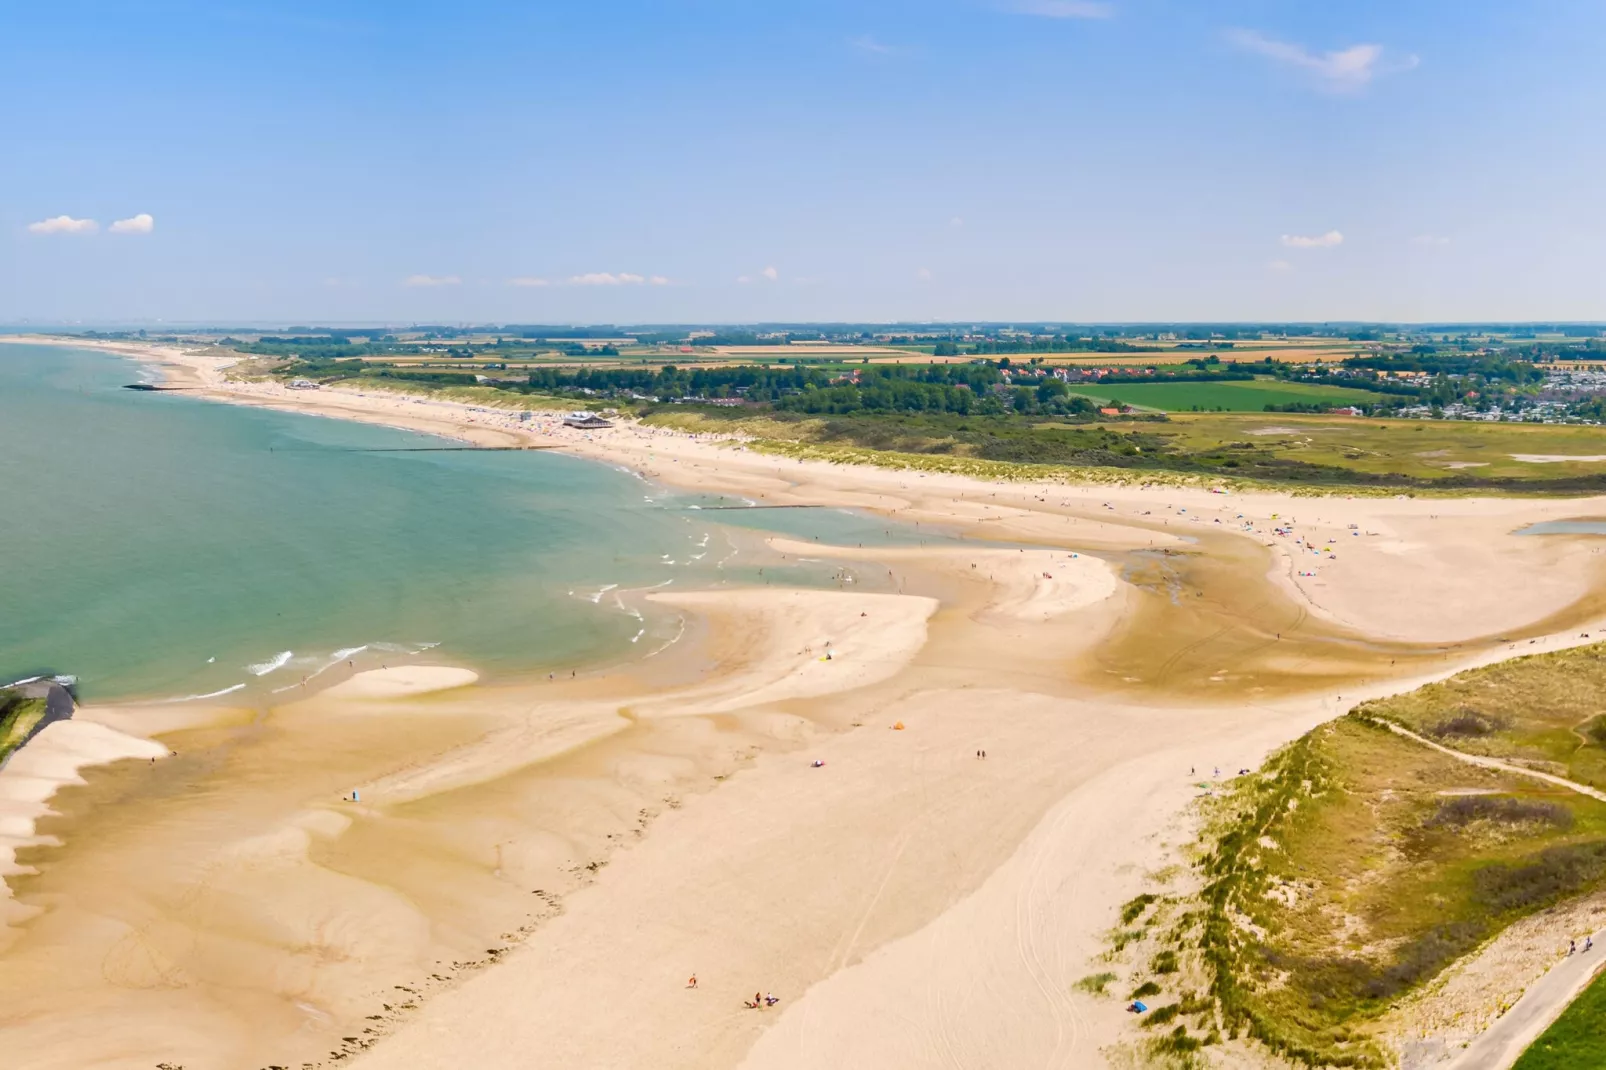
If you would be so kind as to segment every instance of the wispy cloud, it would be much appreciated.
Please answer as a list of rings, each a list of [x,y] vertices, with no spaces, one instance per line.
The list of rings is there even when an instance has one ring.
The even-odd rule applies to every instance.
[[[923,282],[929,281],[934,277],[929,268],[922,267],[916,270],[916,279]]]
[[[1291,271],[1294,267],[1289,261],[1279,259],[1269,262],[1268,267],[1272,271],[1281,273]]]
[[[403,285],[408,287],[421,288],[459,285],[461,281],[460,277],[454,275],[442,276],[435,276],[424,274],[414,274],[403,280]]]
[[[899,47],[878,41],[872,36],[867,34],[848,39],[848,44],[855,49],[865,52],[880,55],[889,55],[900,51]]]
[[[647,281],[644,276],[627,272],[616,273],[604,272],[595,272],[572,276],[567,281],[572,285],[596,285],[605,286],[642,284]]]
[[[1420,246],[1440,247],[1451,245],[1450,237],[1431,234],[1419,234],[1410,239],[1412,244]]]
[[[1336,230],[1331,230],[1323,234],[1310,236],[1285,234],[1281,236],[1281,244],[1286,247],[1303,249],[1335,247],[1342,244],[1344,240],[1342,233]]]
[[[1106,19],[1115,16],[1114,4],[1095,0],[1018,0],[1006,5],[1006,9],[1021,14],[1060,19]]]
[[[77,219],[65,214],[29,224],[27,229],[34,234],[89,234],[98,231],[98,225],[93,219]]]
[[[778,272],[776,268],[772,266],[766,266],[760,273],[765,279],[772,282],[778,280]]]
[[[141,213],[131,217],[115,221],[109,227],[110,232],[116,234],[150,234],[154,229],[154,217],[148,213]]]
[[[659,275],[652,275],[648,281],[651,285],[658,286],[663,286],[670,285],[671,280],[665,276]]]
[[[1228,39],[1239,48],[1301,71],[1314,79],[1319,87],[1332,93],[1357,93],[1379,76],[1412,69],[1420,63],[1414,54],[1386,63],[1384,46],[1372,43],[1358,44],[1341,49],[1317,53],[1301,45],[1277,40],[1251,30],[1236,29],[1228,32]]]
[[[506,285],[523,288],[535,288],[550,286],[549,280],[539,277],[521,276],[508,279]]]

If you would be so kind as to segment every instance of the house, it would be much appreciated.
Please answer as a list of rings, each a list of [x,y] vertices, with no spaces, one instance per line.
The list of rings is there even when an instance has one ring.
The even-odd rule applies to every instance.
[[[316,389],[320,388],[320,384],[314,381],[302,378],[296,378],[291,381],[289,385],[289,389]]]
[[[1122,414],[1124,409],[1115,407],[1100,407],[1099,414],[1106,416],[1118,416]]]
[[[568,414],[563,418],[564,426],[582,429],[596,429],[612,427],[612,422],[602,418],[594,413],[581,411]]]

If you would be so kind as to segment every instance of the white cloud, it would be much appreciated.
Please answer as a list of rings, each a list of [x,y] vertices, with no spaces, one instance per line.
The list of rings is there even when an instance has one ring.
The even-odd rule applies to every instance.
[[[1423,234],[1412,237],[1411,243],[1420,246],[1430,246],[1439,247],[1451,245],[1451,240],[1449,237],[1430,234]]]
[[[644,276],[638,274],[624,273],[619,274],[619,281],[623,284],[640,284],[646,281]]]
[[[1293,270],[1293,265],[1288,261],[1279,259],[1271,261],[1268,265],[1269,269],[1276,272],[1287,272]]]
[[[748,284],[751,282],[751,278],[746,275],[741,275],[735,281],[739,284]]]
[[[573,276],[568,280],[571,285],[615,285],[640,284],[646,281],[645,277],[639,274],[625,273],[594,272]]]
[[[27,230],[37,234],[53,234],[57,233],[80,234],[94,233],[98,229],[98,225],[93,219],[76,219],[65,214],[29,224]]]
[[[931,271],[928,268],[922,267],[916,271],[916,278],[920,281],[930,281],[933,276]]]
[[[652,275],[649,280],[650,284],[656,286],[665,286],[670,284],[670,280],[666,277],[661,275]]]
[[[454,275],[446,276],[433,276],[425,274],[414,274],[403,280],[403,285],[409,287],[425,287],[454,286],[461,283],[460,277]]]
[[[853,47],[859,50],[875,54],[886,55],[898,51],[897,47],[877,41],[871,35],[863,35],[858,37],[851,38],[848,43]]]
[[[776,268],[772,266],[768,266],[759,273],[767,280],[775,282],[778,278],[778,272]]]
[[[545,287],[551,284],[547,279],[538,277],[521,276],[508,279],[507,284],[511,286],[525,288],[534,288]]]
[[[1020,0],[1008,8],[1017,13],[1059,19],[1103,19],[1113,17],[1115,9],[1113,4],[1094,0]]]
[[[964,219],[955,215],[949,222],[950,227],[957,229],[964,227]]]
[[[1229,39],[1240,48],[1304,72],[1316,79],[1318,85],[1331,92],[1344,93],[1356,92],[1364,88],[1378,76],[1415,68],[1419,63],[1418,57],[1412,55],[1394,63],[1383,64],[1384,48],[1377,44],[1358,44],[1342,49],[1316,53],[1301,45],[1276,40],[1251,30],[1233,30],[1228,33]]]
[[[154,228],[154,219],[149,213],[141,213],[131,217],[115,221],[109,228],[110,232],[116,234],[150,234]]]
[[[1333,247],[1343,244],[1344,236],[1338,230],[1331,230],[1323,234],[1311,236],[1285,234],[1281,236],[1281,242],[1285,247],[1294,248],[1324,248]]]

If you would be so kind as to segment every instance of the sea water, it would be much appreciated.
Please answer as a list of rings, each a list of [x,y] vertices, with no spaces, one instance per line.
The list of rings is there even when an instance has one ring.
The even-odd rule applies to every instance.
[[[753,572],[733,557],[731,540],[709,498],[679,497],[622,470],[558,453],[454,450],[441,438],[314,416],[215,403],[174,392],[129,392],[141,369],[122,358],[87,349],[0,344],[0,682],[44,671],[74,674],[89,699],[204,696],[244,689],[267,695],[351,658],[364,664],[420,657],[469,665],[492,674],[572,665],[640,652],[677,626],[671,614],[645,615],[622,596],[642,588],[751,581]],[[831,510],[754,510],[741,519],[805,538],[906,541],[916,536],[875,519]],[[835,564],[789,573],[788,582],[842,582]]]

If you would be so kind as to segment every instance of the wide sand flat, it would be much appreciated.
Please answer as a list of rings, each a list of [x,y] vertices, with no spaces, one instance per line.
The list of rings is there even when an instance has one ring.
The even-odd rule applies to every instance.
[[[653,596],[689,622],[672,654],[593,680],[410,687],[409,665],[265,711],[90,710],[126,734],[159,734],[180,759],[116,765],[63,797],[62,848],[38,856],[39,874],[18,882],[18,903],[38,916],[15,931],[0,978],[0,1040],[31,1068],[298,1065],[330,1058],[365,1067],[1089,1066],[1127,1025],[1117,1006],[1070,992],[1124,899],[1135,891],[1193,790],[1188,768],[1236,770],[1366,695],[1400,690],[1472,663],[1574,642],[1601,617],[1598,544],[1582,537],[1511,535],[1534,521],[1600,514],[1600,501],[1341,499],[1010,482],[774,459],[734,443],[626,425],[598,433],[410,396],[227,383],[218,357],[163,351],[156,357],[211,397],[420,429],[480,443],[554,446],[635,469],[659,481],[763,502],[857,508],[981,542],[860,548],[772,538],[766,552],[884,570],[894,594],[750,588]],[[782,997],[775,1009],[745,1009],[756,990]]]

